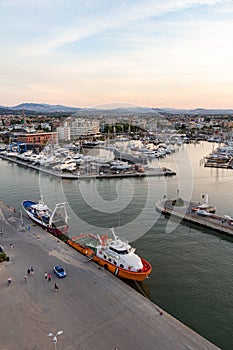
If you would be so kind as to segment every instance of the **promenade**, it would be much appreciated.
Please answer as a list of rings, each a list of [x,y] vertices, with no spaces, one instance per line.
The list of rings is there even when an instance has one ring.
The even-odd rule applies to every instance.
[[[64,243],[37,226],[25,219],[22,224],[19,213],[0,201],[0,228],[4,232],[0,237],[0,244],[5,250],[11,261],[0,264],[0,315],[1,319],[0,336],[0,350],[53,350],[56,345],[52,342],[52,338],[47,336],[50,331],[54,334],[62,329],[64,334],[58,335],[57,350],[129,350],[133,349],[148,350],[204,350],[213,350],[218,348],[178,321],[123,282],[91,261],[86,264],[86,258]],[[55,264],[61,264],[67,270],[67,278],[59,279],[53,274],[52,269]],[[34,269],[34,276],[28,276],[28,284],[24,280],[24,276],[31,265]],[[44,272],[52,273],[52,282],[44,281]],[[7,277],[12,276],[12,285],[7,286]],[[55,281],[60,289],[55,293],[54,286]]]

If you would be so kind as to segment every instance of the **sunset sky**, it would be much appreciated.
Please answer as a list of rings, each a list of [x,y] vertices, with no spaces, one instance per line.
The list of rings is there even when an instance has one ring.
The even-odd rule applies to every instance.
[[[233,0],[227,0],[38,0],[0,0],[0,43],[1,47],[0,62],[0,106],[12,106],[24,102],[59,104],[76,107],[89,107],[113,103],[126,103],[139,106],[185,108],[233,108]]]

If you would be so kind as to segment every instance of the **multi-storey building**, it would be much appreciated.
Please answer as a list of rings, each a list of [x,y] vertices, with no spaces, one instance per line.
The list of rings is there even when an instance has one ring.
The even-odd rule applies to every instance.
[[[56,144],[58,141],[57,132],[43,132],[39,133],[40,132],[36,133],[14,133],[15,139],[18,141],[16,142],[21,142],[26,144],[29,145],[44,145],[48,143],[51,143]]]
[[[63,126],[59,126],[57,129],[58,139],[58,141],[69,141],[71,140],[70,127],[68,124],[68,122],[65,122]]]
[[[69,118],[64,124],[63,126],[59,126],[57,129],[58,135],[58,139],[60,140],[69,141],[76,138],[83,136],[91,136],[95,135],[99,133],[99,120],[86,118]]]

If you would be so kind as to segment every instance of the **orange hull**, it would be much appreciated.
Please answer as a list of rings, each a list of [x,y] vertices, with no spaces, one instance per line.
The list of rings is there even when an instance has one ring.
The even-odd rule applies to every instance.
[[[143,265],[142,271],[138,272],[136,272],[128,270],[118,267],[111,263],[94,255],[95,256],[91,259],[94,261],[104,268],[120,278],[134,280],[139,282],[145,280],[148,276],[151,273],[152,269],[151,265],[145,260],[141,258]],[[72,247],[86,256],[91,257],[95,252],[91,248],[80,245],[82,244],[77,243],[71,239],[68,239],[67,242]]]

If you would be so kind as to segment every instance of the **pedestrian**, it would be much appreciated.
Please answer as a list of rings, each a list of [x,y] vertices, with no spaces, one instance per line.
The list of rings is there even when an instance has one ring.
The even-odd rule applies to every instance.
[[[54,287],[55,291],[58,291],[59,288],[57,284],[55,283]]]
[[[32,276],[34,275],[34,269],[31,265],[30,271]]]
[[[51,280],[51,274],[49,273],[47,277],[48,277],[48,282],[52,281]]]
[[[14,244],[10,243],[10,249],[13,249],[13,245]]]
[[[31,271],[29,267],[27,270],[27,273],[29,276]]]
[[[0,229],[0,235],[4,234],[3,233],[2,229]]]
[[[27,282],[27,277],[28,276],[24,275],[24,280],[26,284]]]
[[[12,280],[10,276],[8,278],[8,283],[7,281],[9,287],[10,283],[11,285]]]
[[[48,278],[48,276],[47,271],[46,273],[45,271],[44,278],[46,282]]]

